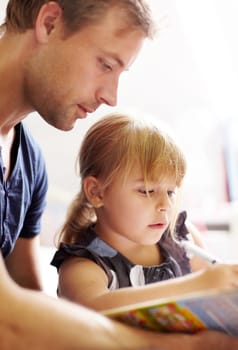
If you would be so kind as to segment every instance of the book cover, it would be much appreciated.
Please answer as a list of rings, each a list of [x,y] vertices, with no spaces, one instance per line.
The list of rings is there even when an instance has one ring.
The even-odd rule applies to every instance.
[[[129,324],[147,329],[163,332],[179,332],[194,333],[206,329],[210,329],[224,332],[231,335],[238,336],[238,289],[230,291],[213,291],[188,294],[177,298],[167,298],[115,308],[103,311],[103,314],[110,317]]]

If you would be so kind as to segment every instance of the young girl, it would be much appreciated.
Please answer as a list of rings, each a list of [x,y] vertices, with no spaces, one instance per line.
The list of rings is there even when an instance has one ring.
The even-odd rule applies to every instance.
[[[189,260],[184,250],[177,241],[191,239],[200,244],[199,236],[190,224],[189,229],[186,225],[186,212],[180,213],[176,218],[179,191],[185,174],[186,166],[183,154],[170,136],[157,126],[155,122],[122,114],[114,114],[102,118],[89,129],[82,144],[78,160],[81,180],[81,189],[71,206],[60,236],[60,246],[51,263],[58,268],[59,274],[58,294],[61,296],[99,310],[162,297],[167,297],[197,290],[224,286],[229,288],[237,284],[238,266],[218,265],[209,268],[207,263],[194,258]]]

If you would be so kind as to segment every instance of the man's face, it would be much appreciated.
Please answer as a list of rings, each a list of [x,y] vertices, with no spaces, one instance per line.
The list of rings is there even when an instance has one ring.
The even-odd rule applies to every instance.
[[[64,130],[72,129],[77,119],[86,117],[88,113],[92,113],[102,104],[113,106],[117,104],[117,91],[119,78],[122,72],[128,69],[136,57],[144,41],[144,35],[140,30],[122,30],[121,18],[115,10],[111,10],[99,23],[84,27],[80,31],[65,39],[60,34],[60,29],[55,28],[50,35],[48,43],[39,46],[27,65],[25,77],[25,95],[28,103],[32,109],[37,111],[47,122],[57,128]]]

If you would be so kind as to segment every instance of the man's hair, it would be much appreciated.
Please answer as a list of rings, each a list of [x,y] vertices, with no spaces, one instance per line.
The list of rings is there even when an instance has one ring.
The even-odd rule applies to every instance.
[[[63,17],[65,28],[68,33],[74,33],[87,24],[94,23],[102,19],[106,12],[113,7],[117,7],[123,10],[125,14],[125,21],[129,26],[137,28],[143,31],[146,37],[153,37],[154,26],[149,6],[145,0],[56,0],[52,1],[59,4],[63,11]],[[7,7],[4,25],[8,31],[23,32],[34,27],[37,16],[42,6],[51,0],[9,0]]]

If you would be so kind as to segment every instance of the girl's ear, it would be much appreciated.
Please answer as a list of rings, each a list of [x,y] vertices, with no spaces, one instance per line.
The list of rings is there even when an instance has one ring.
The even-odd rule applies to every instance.
[[[89,176],[85,178],[83,182],[83,186],[84,192],[89,202],[94,208],[98,208],[102,206],[103,206],[103,188],[102,184],[99,180],[92,176]]]
[[[52,1],[47,3],[43,5],[42,6],[40,10],[36,19],[35,26],[35,31],[37,39],[39,42],[44,43],[48,42],[49,37],[51,33],[55,28],[59,19],[61,19],[62,15],[62,10],[58,3]]]

